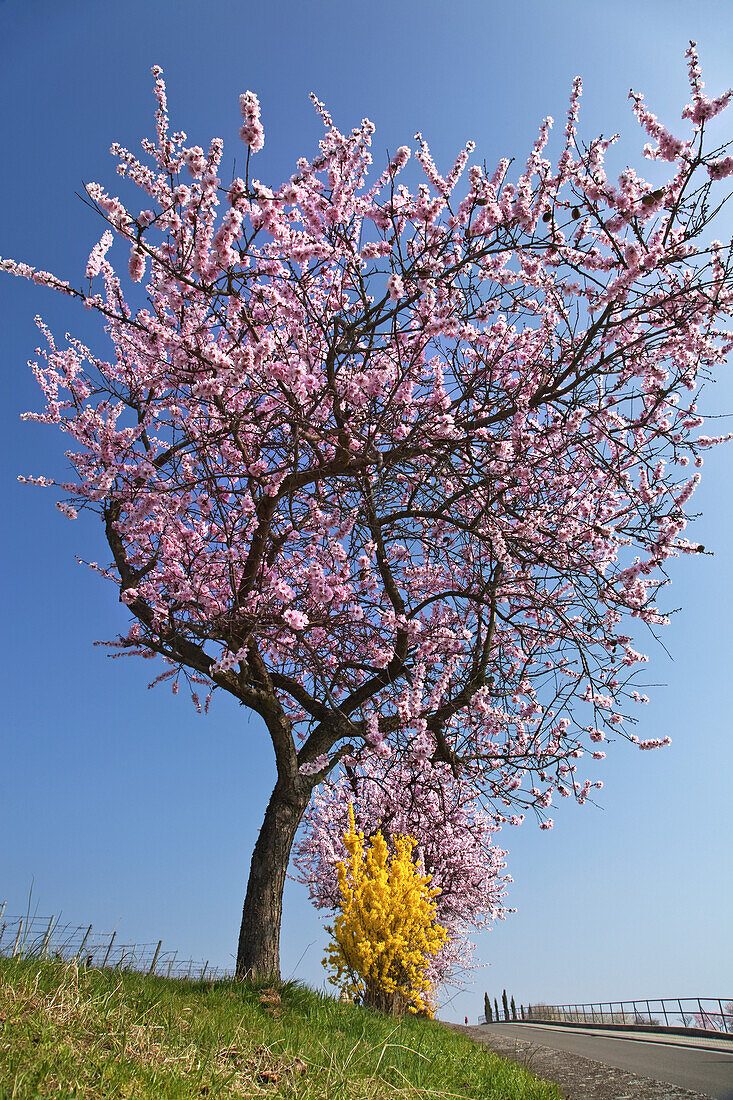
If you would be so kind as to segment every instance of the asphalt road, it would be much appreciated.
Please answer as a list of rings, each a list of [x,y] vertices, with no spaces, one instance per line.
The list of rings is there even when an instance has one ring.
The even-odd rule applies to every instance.
[[[681,1086],[693,1091],[706,1094],[719,1100],[733,1100],[733,1042],[717,1041],[717,1049],[701,1049],[697,1043],[706,1044],[707,1040],[688,1037],[650,1035],[643,1033],[603,1033],[598,1029],[563,1029],[536,1025],[507,1023],[487,1025],[486,1030],[510,1038],[517,1038],[556,1050],[576,1054],[634,1074]]]

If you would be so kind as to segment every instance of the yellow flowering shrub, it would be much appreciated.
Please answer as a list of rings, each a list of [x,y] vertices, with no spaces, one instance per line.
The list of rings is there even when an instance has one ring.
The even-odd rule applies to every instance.
[[[390,1013],[408,1010],[433,1016],[432,984],[427,975],[429,960],[447,941],[447,931],[436,923],[436,896],[440,890],[429,886],[431,876],[422,874],[411,858],[416,841],[408,836],[396,837],[392,856],[380,830],[366,845],[363,833],[356,830],[353,809],[349,806],[349,827],[343,838],[349,859],[337,865],[341,910],[329,932],[334,937],[323,964],[333,968],[332,983],[341,987],[343,994],[358,998],[363,1004]]]

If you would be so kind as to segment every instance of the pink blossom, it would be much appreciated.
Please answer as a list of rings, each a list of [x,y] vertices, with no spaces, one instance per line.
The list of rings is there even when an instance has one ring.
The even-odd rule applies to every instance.
[[[264,131],[260,121],[260,106],[258,96],[250,90],[241,95],[239,100],[241,112],[244,122],[240,130],[240,136],[245,143],[255,153],[261,150],[264,145]]]
[[[182,158],[193,178],[200,178],[206,167],[206,159],[202,148],[198,146],[194,146],[185,151]]]
[[[91,279],[98,275],[101,270],[106,254],[111,247],[114,239],[113,234],[110,230],[105,230],[99,242],[92,250],[89,257],[85,274],[87,278]]]
[[[134,247],[131,252],[129,263],[129,271],[130,277],[133,282],[140,282],[144,275],[145,269],[145,254],[141,249]]]
[[[708,176],[713,180],[719,180],[727,177],[733,174],[733,156],[729,156],[713,161],[707,165]]]
[[[315,775],[320,771],[328,767],[329,763],[329,759],[328,754],[321,754],[311,761],[302,763],[299,768],[299,774],[306,777]]]
[[[387,282],[387,287],[389,296],[392,300],[397,301],[403,297],[405,293],[403,282],[401,277],[397,274],[393,272],[390,276]]]
[[[308,624],[308,618],[304,613],[288,607],[283,613],[283,618],[288,625],[295,631],[302,631]]]
[[[719,114],[727,107],[733,96],[733,90],[729,90],[718,97],[711,99],[704,95],[702,90],[705,85],[701,78],[701,72],[696,47],[696,42],[691,41],[687,51],[689,79],[693,95],[693,102],[685,107],[682,113],[682,118],[689,118],[698,127],[708,120]]]

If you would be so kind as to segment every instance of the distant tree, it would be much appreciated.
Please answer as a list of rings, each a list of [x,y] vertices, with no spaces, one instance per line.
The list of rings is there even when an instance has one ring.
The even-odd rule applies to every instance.
[[[495,1018],[496,1022],[499,1022],[501,1018],[500,1016],[497,999],[495,997],[494,1001],[495,1013]]]
[[[520,1006],[521,1018],[523,1021],[525,1018],[525,1010],[523,1004]]]
[[[506,990],[504,988],[502,996],[502,1004],[504,1015],[504,1020],[508,1021],[510,1017],[509,1014],[509,1009]]]
[[[485,1019],[488,1024],[493,1021],[492,1007],[487,991],[484,994],[484,1009]]]
[[[694,43],[687,52],[693,101],[682,112],[691,129],[678,139],[631,93],[650,161],[670,163],[669,177],[654,185],[629,167],[614,184],[603,170],[610,139],[583,144],[575,135],[581,85],[576,81],[557,163],[544,157],[552,120],[546,118],[523,170],[512,183],[508,158],[492,171],[468,162],[475,146],[467,144],[444,177],[420,134],[416,136],[417,186],[408,187],[410,148],[400,146],[377,179],[369,180],[373,126],[367,120],[345,135],[314,96],[325,131],[317,153],[274,190],[249,175],[249,158],[265,144],[257,95],[241,95],[246,177],[221,182],[222,141],[214,138],[207,152],[169,128],[164,81],[155,67],[157,141],[144,141],[145,163],[117,144],[118,173],[144,192],[139,212],[92,182],[85,188],[91,205],[108,223],[78,288],[45,271],[4,259],[1,268],[74,298],[101,318],[113,345],[105,358],[72,338],[61,346],[41,324],[47,343],[34,370],[46,398],[45,411],[26,415],[70,434],[72,480],[22,479],[62,488],[61,511],[72,520],[81,508],[99,515],[112,562],[91,567],[112,582],[134,621],[113,648],[165,661],[159,681],[189,684],[197,709],[197,686],[227,692],[260,718],[273,747],[277,778],[253,852],[237,951],[237,974],[278,975],[282,895],[293,841],[313,790],[336,765],[383,754],[432,763],[482,794],[501,823],[532,809],[543,819],[555,793],[585,802],[594,783],[576,779],[577,760],[612,732],[652,749],[669,738],[640,741],[628,731],[632,704],[646,700],[629,686],[632,667],[643,661],[622,621],[655,628],[668,620],[656,603],[671,558],[705,549],[683,537],[687,505],[700,477],[683,469],[716,440],[702,434],[694,395],[729,351],[732,273],[726,249],[703,238],[721,201],[712,188],[733,170],[726,146],[707,147],[707,125],[732,96],[705,97]],[[128,253],[129,294],[107,258],[116,234]]]
[[[512,995],[510,1004],[511,1012],[511,1016],[512,1020],[517,1020],[517,1012],[514,998]]]

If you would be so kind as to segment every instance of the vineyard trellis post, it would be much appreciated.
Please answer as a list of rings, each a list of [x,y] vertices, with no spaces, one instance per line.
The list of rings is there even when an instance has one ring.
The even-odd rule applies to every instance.
[[[55,918],[53,915],[50,919],[43,938],[41,949],[41,958],[47,958],[51,933]]]
[[[88,938],[91,933],[92,929],[91,923],[88,927],[81,944],[76,955],[76,959],[79,960],[82,955]]]
[[[23,925],[24,921],[22,917],[19,922],[18,930],[15,941],[13,949],[12,957],[15,958],[18,952],[18,947],[22,933]]]
[[[105,956],[102,966],[103,968],[106,967],[109,957],[116,935],[116,931],[112,933],[112,934]]]
[[[162,943],[162,938],[158,943],[154,953],[153,959],[148,972],[150,975],[154,972],[157,961],[161,947]]]

